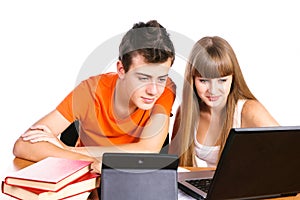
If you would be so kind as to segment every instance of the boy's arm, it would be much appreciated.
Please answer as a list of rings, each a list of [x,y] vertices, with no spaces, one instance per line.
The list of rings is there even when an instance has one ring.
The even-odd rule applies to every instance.
[[[20,137],[15,143],[13,151],[14,155],[17,157],[36,162],[48,157],[52,156],[53,157],[60,157],[73,159],[86,160],[93,160],[93,158],[89,157],[89,156],[74,152],[71,151],[64,148],[61,148],[49,142],[41,141],[43,142],[34,142],[34,143],[27,141],[25,141]]]
[[[13,152],[16,157],[18,157],[33,161],[38,161],[44,158],[49,156],[64,157],[74,159],[79,159],[92,160],[88,156],[84,155],[74,152],[68,150],[64,144],[58,139],[58,135],[66,129],[70,124],[57,110],[54,110],[31,126],[14,144]]]
[[[93,157],[101,157],[103,153],[108,152],[130,152],[135,153],[133,152],[150,153],[159,153],[167,136],[169,127],[169,117],[165,114],[155,114],[151,116],[151,120],[148,123],[144,128],[140,137],[140,142],[119,145],[111,146],[103,146],[99,147],[95,146],[77,147],[72,148],[73,151],[79,152],[83,154],[92,156]]]
[[[60,148],[59,145],[50,142],[50,140],[58,140],[57,136],[70,125],[70,122],[65,119],[56,109],[37,122],[31,127],[35,128],[42,125],[48,127],[52,133],[48,136],[46,133],[38,133],[39,140],[32,142],[28,141],[37,134],[33,131],[28,129],[16,142],[14,146],[13,152],[16,157],[18,157],[34,161],[38,161],[49,156],[65,157],[65,158],[90,160],[94,157],[101,157],[104,152],[147,152],[158,153],[161,149],[167,135],[169,127],[169,117],[165,114],[153,114],[147,125],[145,126],[140,138],[140,142],[107,147],[90,146],[92,147],[66,147]],[[47,136],[44,141],[42,134]],[[54,138],[50,138],[52,134]]]

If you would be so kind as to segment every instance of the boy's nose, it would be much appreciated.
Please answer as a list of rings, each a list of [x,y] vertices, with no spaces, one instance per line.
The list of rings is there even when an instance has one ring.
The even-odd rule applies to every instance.
[[[158,87],[155,81],[152,82],[147,85],[147,93],[152,95],[156,95],[158,91],[158,88],[156,87]]]

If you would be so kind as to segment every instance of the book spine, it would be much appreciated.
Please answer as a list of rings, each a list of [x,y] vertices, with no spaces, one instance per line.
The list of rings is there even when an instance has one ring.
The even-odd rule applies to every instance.
[[[4,181],[2,181],[1,188],[2,193],[9,196],[14,198],[17,199],[21,200],[22,199],[18,197],[11,194],[5,192],[4,187],[4,183],[5,185]]]

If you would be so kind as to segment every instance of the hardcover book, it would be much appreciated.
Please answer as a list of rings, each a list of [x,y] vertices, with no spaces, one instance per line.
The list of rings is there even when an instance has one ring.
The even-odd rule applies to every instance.
[[[57,191],[41,190],[42,189],[31,188],[19,186],[9,185],[4,182],[2,182],[2,193],[6,194],[13,197],[21,199],[39,200],[54,199],[62,199],[74,197],[82,193],[84,193],[92,190],[100,186],[100,175],[95,173],[88,172],[79,178],[72,182],[68,184],[64,187]]]
[[[49,157],[42,160],[22,169],[7,176],[4,181],[6,184],[31,188],[35,188],[39,189],[52,191],[56,191],[78,178],[85,174],[91,170],[91,161],[75,160],[67,159],[65,158]]]

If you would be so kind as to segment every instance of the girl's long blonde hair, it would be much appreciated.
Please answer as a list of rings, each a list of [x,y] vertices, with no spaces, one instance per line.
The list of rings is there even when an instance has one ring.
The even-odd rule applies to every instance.
[[[204,111],[208,109],[206,105],[202,102],[197,93],[194,83],[194,78],[199,76],[207,78],[217,78],[230,75],[233,75],[231,88],[225,108],[222,113],[221,119],[224,119],[222,123],[220,153],[222,152],[229,132],[233,125],[233,117],[236,104],[239,99],[256,99],[249,89],[245,81],[235,54],[229,43],[221,37],[216,36],[214,37],[205,37],[199,40],[193,47],[186,66],[184,83],[183,86],[182,102],[177,111],[174,123],[171,143],[170,148],[170,153],[178,154],[179,158],[179,164],[182,166],[193,166],[195,162],[194,159],[195,155],[194,142],[194,133],[199,121],[200,111]]]

